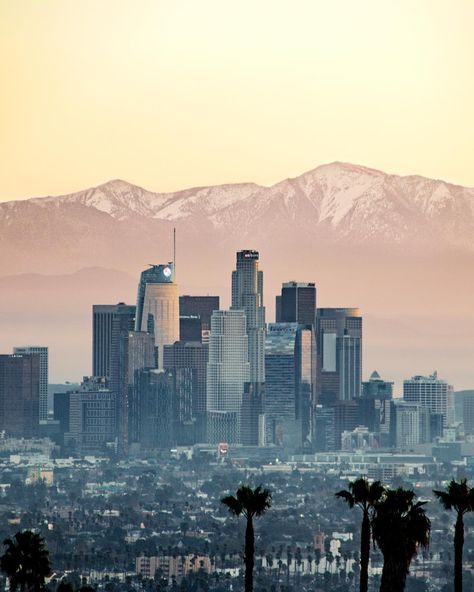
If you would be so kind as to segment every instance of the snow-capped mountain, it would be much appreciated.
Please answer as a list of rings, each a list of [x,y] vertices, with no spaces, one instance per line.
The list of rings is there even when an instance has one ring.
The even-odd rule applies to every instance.
[[[0,203],[0,344],[44,340],[69,360],[85,360],[89,353],[90,337],[84,334],[84,325],[90,322],[90,307],[102,293],[107,301],[134,301],[139,272],[149,264],[171,261],[173,228],[177,229],[177,264],[180,293],[221,294],[223,306],[227,306],[236,249],[258,248],[265,279],[265,303],[268,309],[267,320],[272,321],[274,297],[284,280],[316,281],[320,306],[360,306],[367,316],[365,357],[386,374],[383,363],[388,364],[388,376],[400,377],[402,372],[422,373],[446,367],[470,384],[468,359],[474,357],[474,317],[472,299],[474,288],[474,220],[474,189],[416,176],[401,177],[353,164],[331,163],[267,187],[249,183],[192,188],[172,193],[154,193],[120,180],[69,195]],[[400,369],[404,355],[414,365]],[[81,331],[83,335],[73,342],[67,335]],[[420,360],[429,361],[428,367],[419,367]],[[431,345],[425,352],[427,331]],[[78,271],[92,266],[94,273]]]
[[[83,243],[84,235],[99,233],[108,240],[108,230],[117,229],[136,240],[135,230],[143,237],[147,230],[152,233],[172,225],[184,232],[194,234],[201,224],[214,240],[266,238],[272,241],[302,233],[312,240],[361,244],[377,241],[387,248],[397,245],[408,246],[414,243],[432,249],[455,247],[474,251],[474,190],[417,176],[402,177],[355,165],[333,163],[321,166],[296,178],[282,181],[270,187],[247,184],[226,185],[193,188],[173,193],[153,193],[119,180],[67,196],[40,198],[0,204],[0,244],[5,250],[20,237],[24,249],[25,241],[37,250],[57,246],[74,250],[74,243]]]

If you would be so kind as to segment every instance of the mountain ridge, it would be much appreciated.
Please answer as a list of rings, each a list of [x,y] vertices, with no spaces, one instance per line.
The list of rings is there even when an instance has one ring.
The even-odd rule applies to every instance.
[[[268,186],[246,183],[191,188],[169,193],[154,193],[119,179],[65,196],[40,198],[0,203],[0,334],[3,347],[26,341],[51,344],[54,375],[61,379],[80,376],[90,364],[91,305],[98,302],[134,302],[139,274],[151,262],[166,262],[173,258],[173,228],[177,228],[177,274],[181,294],[220,294],[222,308],[229,305],[230,274],[235,262],[235,251],[244,248],[259,249],[264,279],[268,322],[273,321],[273,299],[285,280],[314,281],[318,287],[319,306],[359,305],[366,320],[364,355],[367,369],[379,368],[384,377],[399,379],[438,367],[443,376],[464,387],[474,384],[471,360],[474,356],[474,317],[471,295],[474,291],[474,274],[466,272],[474,267],[474,190],[425,177],[392,175],[360,165],[330,163]]]

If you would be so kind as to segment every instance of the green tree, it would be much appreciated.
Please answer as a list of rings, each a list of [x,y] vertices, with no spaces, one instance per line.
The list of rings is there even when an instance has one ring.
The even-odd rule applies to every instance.
[[[29,530],[24,530],[19,532],[11,539],[6,539],[3,543],[6,549],[3,555],[0,559],[0,569],[5,573],[9,580],[10,584],[10,591],[15,592],[19,589],[22,592],[36,592],[44,588],[45,578],[51,574],[51,565],[49,559],[49,554],[44,540],[39,534]]]
[[[384,561],[380,588],[380,592],[403,592],[412,559],[417,553],[419,547],[427,548],[429,541],[431,523],[425,512],[424,506],[426,502],[416,501],[416,494],[410,490],[399,488],[395,490],[387,489],[380,502],[376,504],[376,510],[372,523],[372,530],[374,539],[382,553]]]
[[[367,592],[368,588],[368,569],[370,554],[371,528],[371,522],[375,509],[375,505],[379,502],[384,491],[383,485],[378,481],[371,483],[365,478],[362,477],[349,483],[349,489],[340,491],[334,495],[344,500],[350,508],[359,507],[362,512],[362,519],[360,543],[360,592]]]
[[[245,592],[253,592],[253,576],[255,545],[255,541],[253,521],[254,517],[258,517],[264,514],[271,505],[271,493],[267,490],[259,486],[254,489],[247,485],[241,485],[237,491],[235,496],[228,496],[223,498],[221,502],[226,505],[231,513],[237,516],[243,515],[246,520],[245,545],[244,561],[245,563]]]
[[[456,519],[454,533],[454,592],[462,592],[462,579],[464,535],[464,515],[474,510],[474,489],[468,486],[465,478],[458,482],[452,479],[448,484],[445,491],[435,490],[433,492],[446,510],[454,510],[456,513]]]

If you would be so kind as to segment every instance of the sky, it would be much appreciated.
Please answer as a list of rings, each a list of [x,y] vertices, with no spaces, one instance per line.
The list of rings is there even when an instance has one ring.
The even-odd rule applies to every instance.
[[[474,145],[474,1],[465,0],[0,0],[0,201],[76,191],[118,177],[155,191],[170,191],[190,186],[246,181],[270,184],[334,160],[353,162],[401,174],[420,174],[474,187],[473,149]]]

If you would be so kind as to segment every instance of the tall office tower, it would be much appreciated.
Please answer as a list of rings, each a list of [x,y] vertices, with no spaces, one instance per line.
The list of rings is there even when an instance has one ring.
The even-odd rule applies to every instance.
[[[315,427],[314,422],[314,415],[317,402],[316,395],[316,375],[317,371],[316,344],[314,328],[313,324],[304,325],[300,324],[297,332],[296,349],[296,360],[297,364],[296,381],[296,418],[301,424],[301,434],[302,438],[301,442],[303,446],[310,446],[313,440]]]
[[[71,447],[79,454],[103,453],[108,445],[112,446],[115,440],[116,432],[116,394],[110,390],[106,379],[102,377],[84,377],[83,382],[78,390],[69,393],[69,430],[64,437],[65,445]]]
[[[111,367],[112,351],[116,344],[113,344],[113,340],[118,338],[117,329],[130,330],[134,330],[135,318],[135,306],[127,305],[121,302],[114,305],[93,305],[93,357],[92,372],[93,376],[111,377]]]
[[[179,294],[178,285],[175,281],[174,264],[169,263],[164,265],[154,265],[141,273],[138,291],[135,330],[153,333],[155,338],[155,344],[158,350],[157,365],[159,369],[163,369],[163,346],[179,341]]]
[[[198,342],[185,342],[181,341],[164,347],[164,369],[173,371],[177,369],[188,369],[192,371],[193,380],[192,389],[192,411],[191,415],[195,423],[195,442],[206,442],[206,398],[207,366],[209,358],[209,345]]]
[[[305,325],[315,325],[316,309],[316,288],[314,283],[305,283],[292,281],[282,284],[280,306],[280,316],[281,322],[294,322]]]
[[[408,380],[404,381],[403,399],[408,402],[414,403],[418,403],[427,408],[433,414],[441,414],[443,417],[443,427],[447,427],[453,424],[454,420],[454,398],[453,387],[444,380],[439,379],[436,372],[432,375],[427,377],[421,376],[415,376]]]
[[[23,346],[21,347],[14,347],[13,352],[15,354],[38,354],[40,359],[40,382],[39,405],[39,421],[46,421],[48,418],[48,347],[42,346]]]
[[[155,367],[155,355],[154,336],[149,333],[128,330],[128,324],[118,316],[114,319],[114,325],[112,345],[113,352],[111,364],[111,377],[110,381],[111,389],[116,394],[116,403],[117,449],[118,453],[123,456],[127,455],[129,448],[129,411],[131,392],[134,385],[137,370]]]
[[[282,314],[281,310],[282,304],[282,299],[281,295],[276,295],[275,300],[275,322],[277,323],[281,323],[282,321]]]
[[[390,403],[393,393],[393,382],[384,381],[375,370],[371,375],[369,380],[362,383],[362,395],[360,401],[360,413],[359,424],[367,427],[370,432],[380,433],[380,437],[379,441],[381,446],[385,447],[390,445]]]
[[[189,317],[196,317],[200,318],[203,331],[210,331],[211,318],[212,314],[215,310],[219,310],[220,306],[219,301],[220,301],[219,296],[196,296],[184,295],[179,297],[179,310],[180,316]],[[182,341],[186,340],[181,338]]]
[[[392,446],[398,449],[406,449],[414,445],[430,442],[431,438],[430,429],[430,413],[428,408],[418,403],[414,403],[402,400],[391,400],[391,434]]]
[[[232,309],[245,311],[246,329],[248,337],[248,352],[250,367],[250,382],[259,383],[265,383],[265,309],[263,305],[263,272],[259,270],[259,252],[252,250],[237,251],[236,270],[232,272]]]
[[[214,443],[224,442],[233,443],[241,443],[241,431],[240,429],[242,401],[245,383],[250,380],[250,367],[248,349],[249,342],[246,330],[246,318],[244,310],[217,310],[211,316],[211,333],[209,345],[209,360],[207,368],[207,395],[206,400],[208,441]]]
[[[298,323],[279,323],[277,324],[269,324],[266,337],[265,360],[266,377],[265,388],[265,418],[267,433],[266,438],[268,443],[276,444],[281,446],[285,444],[295,447],[295,442],[301,443],[301,435],[298,431],[296,421],[296,375],[297,371],[296,356],[296,341],[298,329]]]
[[[336,415],[334,406],[330,406],[316,405],[314,416],[314,420],[315,424],[313,446],[314,450],[317,451],[327,452],[336,450]]]
[[[245,446],[265,446],[267,441],[266,434],[265,401],[265,384],[247,382],[244,386],[244,390],[241,411],[241,443]]]
[[[203,342],[203,327],[202,322],[199,316],[193,316],[180,316],[179,323],[180,321],[180,341],[185,342]]]
[[[268,441],[280,445],[285,445],[296,448],[311,440],[312,428],[312,407],[314,403],[313,392],[315,377],[315,340],[312,325],[300,325],[296,323],[277,323],[268,325],[265,355],[266,378],[265,389],[265,417]]]
[[[135,427],[133,437],[140,445],[143,450],[169,448],[174,445],[173,400],[174,395],[173,372],[163,370],[154,369],[150,370],[138,370],[136,374],[135,391],[137,415],[133,423]]]
[[[464,431],[465,435],[474,435],[474,393],[470,393],[465,393],[463,396],[463,419]]]
[[[318,402],[325,404],[332,404],[338,401],[359,398],[361,394],[362,370],[362,318],[358,308],[321,308],[317,310],[316,327],[316,334],[318,362],[317,388],[318,394]]]
[[[31,438],[38,435],[39,427],[40,365],[40,354],[13,354],[11,355],[0,355],[0,431],[4,431],[10,436],[21,438]]]

